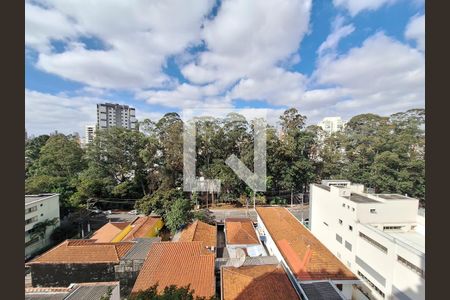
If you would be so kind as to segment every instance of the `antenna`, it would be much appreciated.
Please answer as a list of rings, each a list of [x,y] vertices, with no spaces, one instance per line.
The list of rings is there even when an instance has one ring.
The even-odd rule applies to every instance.
[[[232,266],[238,268],[244,264],[246,257],[246,255],[243,249],[239,248],[237,248],[235,252],[235,254],[236,258],[231,259]]]

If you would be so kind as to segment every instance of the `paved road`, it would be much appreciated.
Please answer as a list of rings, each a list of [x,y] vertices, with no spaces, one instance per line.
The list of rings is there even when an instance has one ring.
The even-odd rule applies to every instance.
[[[129,214],[125,212],[121,213],[113,213],[109,215],[107,215],[107,219],[108,219],[112,222],[130,222],[134,220],[138,215]]]

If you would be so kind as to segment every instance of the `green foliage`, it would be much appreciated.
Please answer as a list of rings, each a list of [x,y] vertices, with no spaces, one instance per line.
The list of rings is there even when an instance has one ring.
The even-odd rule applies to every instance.
[[[30,234],[32,238],[38,237],[40,239],[44,239],[46,232],[48,227],[55,226],[58,222],[58,218],[56,218],[49,220],[49,219],[39,222],[34,225],[30,231]]]
[[[131,296],[129,300],[207,300],[203,297],[194,296],[194,290],[190,289],[190,286],[178,287],[174,285],[169,286],[165,287],[163,291],[158,294],[157,284],[144,291],[141,291]],[[215,297],[211,297],[209,300],[215,299]]]
[[[137,202],[135,206],[138,211],[146,214],[155,213],[159,215],[163,218],[165,225],[169,228],[172,233],[178,230],[183,226],[189,223],[193,219],[193,215],[192,211],[193,207],[193,203],[189,199],[185,198],[183,192],[177,189],[164,190],[160,189],[150,196],[146,196]]]
[[[190,200],[182,198],[177,198],[172,204],[170,208],[165,215],[165,225],[172,231],[170,232],[175,232],[180,229],[191,221],[193,217],[193,213],[191,212],[192,208],[192,204],[191,204]]]

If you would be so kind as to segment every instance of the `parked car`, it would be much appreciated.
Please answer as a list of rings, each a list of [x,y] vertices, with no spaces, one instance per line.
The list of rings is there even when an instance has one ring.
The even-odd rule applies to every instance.
[[[136,215],[137,214],[137,210],[132,210],[127,213],[130,214]]]
[[[112,213],[112,211],[111,210],[107,210],[102,212],[107,215],[113,214]]]
[[[93,212],[97,214],[102,213],[102,211],[96,207],[94,207],[90,210]]]

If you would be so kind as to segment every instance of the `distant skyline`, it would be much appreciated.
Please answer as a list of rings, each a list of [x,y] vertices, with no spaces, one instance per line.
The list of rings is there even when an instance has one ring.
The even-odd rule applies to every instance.
[[[344,120],[357,114],[370,112],[385,115],[413,108],[425,108],[425,21],[423,0],[339,0],[321,1],[293,0],[285,1],[231,0],[215,1],[209,0],[187,1],[182,0],[132,1],[97,1],[88,5],[85,1],[26,0],[25,21],[25,72],[26,130],[30,136],[56,131],[64,133],[84,132],[84,125],[96,123],[96,103],[110,102],[129,105],[136,108],[136,117],[140,122],[145,118],[156,120],[165,113],[186,108],[230,107],[239,108],[268,108],[274,116],[289,107],[295,107],[308,118],[308,124],[315,124],[326,116],[340,116]]]

